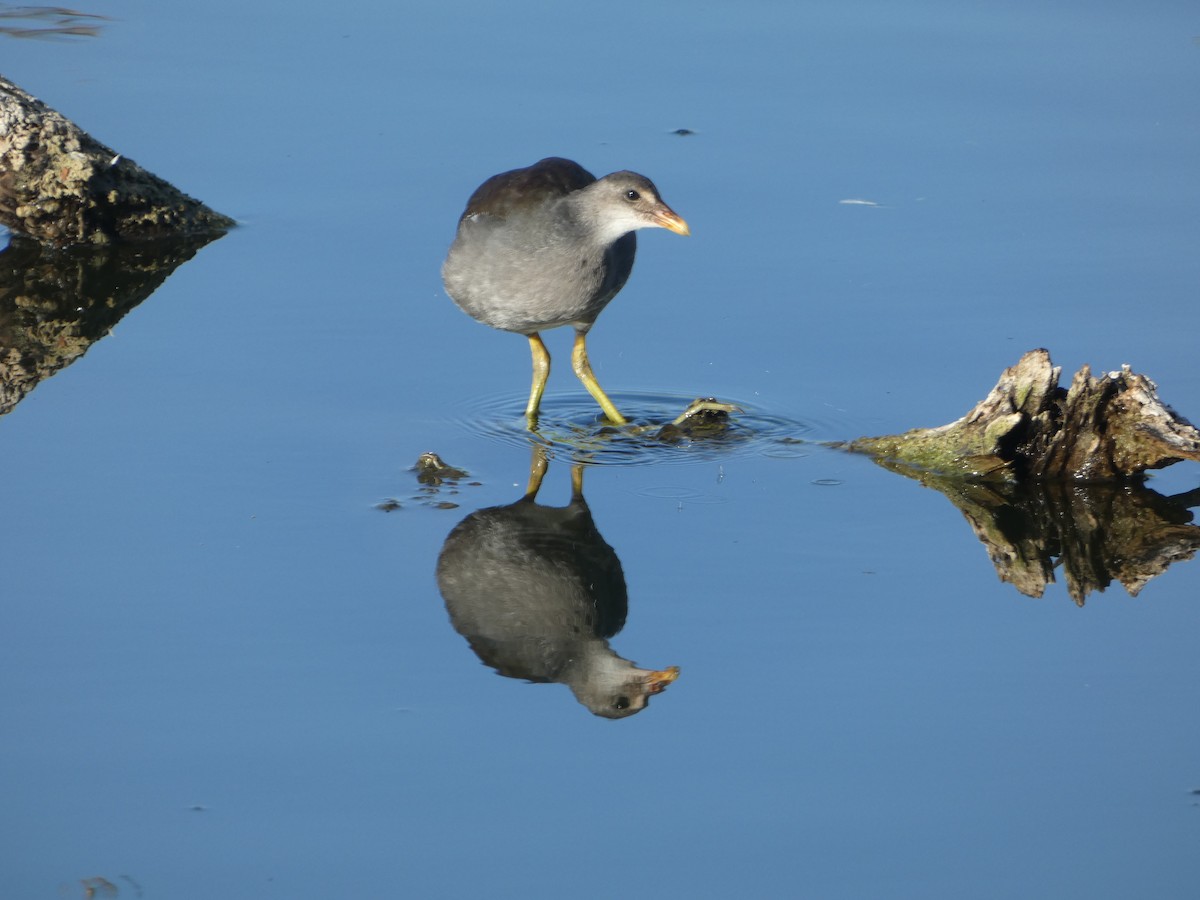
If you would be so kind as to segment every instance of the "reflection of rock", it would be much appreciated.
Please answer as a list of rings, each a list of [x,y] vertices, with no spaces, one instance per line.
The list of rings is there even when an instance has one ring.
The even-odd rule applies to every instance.
[[[0,415],[9,411],[38,383],[81,357],[91,344],[108,333],[125,314],[149,296],[180,265],[191,257],[213,237],[192,237],[179,240],[50,252],[30,240],[15,238],[0,254]]]
[[[606,641],[622,629],[627,613],[627,591],[619,559],[597,531],[582,493],[582,467],[574,467],[572,501],[564,508],[537,505],[535,498],[546,470],[545,454],[537,447],[527,495],[512,505],[478,510],[459,523],[447,537],[437,564],[437,581],[455,629],[465,637],[481,660],[505,676],[536,682],[567,683],[579,701],[598,715],[615,719],[637,713],[647,705],[649,695],[659,692],[679,674],[675,667],[660,671],[641,669],[616,654]]]
[[[1135,597],[1148,581],[1178,561],[1190,559],[1200,547],[1200,527],[1193,525],[1186,499],[1165,497],[1141,485],[1085,485],[1057,482],[1022,484],[986,484],[915,471],[893,464],[887,466],[945,494],[966,517],[977,537],[983,542],[1000,578],[1013,584],[1023,594],[1039,598],[1054,579],[1054,567],[1061,567],[1070,597],[1082,606],[1088,593],[1102,591],[1116,579]]]

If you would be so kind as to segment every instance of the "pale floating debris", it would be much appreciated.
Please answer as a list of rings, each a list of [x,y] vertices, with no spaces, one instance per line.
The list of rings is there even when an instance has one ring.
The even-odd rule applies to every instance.
[[[841,205],[859,205],[866,206],[877,207],[880,205],[873,201],[862,199],[842,199],[837,202]]]

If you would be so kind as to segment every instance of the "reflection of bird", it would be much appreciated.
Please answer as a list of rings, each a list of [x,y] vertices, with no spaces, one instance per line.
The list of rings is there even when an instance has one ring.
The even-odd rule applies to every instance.
[[[528,493],[514,504],[478,510],[459,523],[446,539],[437,564],[438,583],[453,624],[484,662],[505,676],[537,682],[566,682],[580,702],[598,715],[617,719],[643,710],[650,695],[659,692],[679,675],[675,666],[661,671],[642,669],[617,655],[606,642],[623,628],[627,611],[626,585],[618,557],[597,531],[582,493],[582,467],[574,468],[572,502],[563,508],[541,506],[534,501],[546,468],[544,454],[537,448]]]
[[[550,358],[538,331],[571,324],[576,331],[572,360],[574,371],[614,425],[627,423],[593,376],[586,350],[586,335],[605,306],[621,289],[631,273],[636,250],[636,229],[661,226],[682,235],[689,234],[688,224],[663,202],[651,180],[630,171],[617,172],[598,180],[577,164],[565,159],[547,158],[527,168],[501,173],[485,181],[470,197],[442,270],[446,292],[463,310],[486,325],[528,336],[533,356],[533,384],[525,415],[531,428],[536,425],[539,404],[549,374]]]

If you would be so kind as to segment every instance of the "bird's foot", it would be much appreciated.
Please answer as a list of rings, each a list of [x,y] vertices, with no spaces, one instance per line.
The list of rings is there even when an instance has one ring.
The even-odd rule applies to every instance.
[[[685,411],[671,423],[677,427],[687,422],[691,426],[723,423],[730,414],[742,411],[739,407],[718,401],[712,397],[698,398],[691,403]]]
[[[738,407],[718,401],[714,398],[698,398],[692,402],[682,414],[672,421],[658,427],[654,434],[655,439],[662,442],[673,443],[685,440],[711,438],[725,433],[730,423],[730,414],[743,411]]]

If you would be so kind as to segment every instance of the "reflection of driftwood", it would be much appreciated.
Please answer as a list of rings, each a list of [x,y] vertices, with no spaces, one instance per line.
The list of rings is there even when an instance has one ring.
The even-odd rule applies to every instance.
[[[46,250],[30,240],[15,239],[0,255],[0,415],[8,412],[42,380],[75,361],[95,341],[104,335],[130,310],[151,294],[178,266],[192,257],[211,237],[195,236],[178,240],[60,251]]]
[[[227,230],[235,223],[91,138],[76,125],[8,81],[0,77],[0,225],[54,247],[150,239],[187,234],[213,234]]]
[[[1076,484],[1053,481],[1018,484],[987,484],[938,475],[885,463],[889,467],[945,494],[963,514],[986,549],[1001,579],[1011,583],[1026,596],[1039,597],[1054,579],[1053,568],[1061,567],[1069,595],[1081,606],[1089,593],[1103,590],[1114,580],[1119,582],[1135,597],[1148,581],[1165,571],[1172,563],[1191,558],[1200,547],[1200,527],[1194,525],[1185,499],[1166,497],[1137,484]]]
[[[848,444],[848,449],[933,472],[989,481],[1073,479],[1077,481],[1100,482],[1135,479],[1148,469],[1159,468],[1185,459],[1200,460],[1200,432],[1159,401],[1154,383],[1127,368],[1094,378],[1086,366],[1076,374],[1068,391],[1058,385],[1060,369],[1052,366],[1047,350],[1027,352],[1015,366],[1006,370],[990,394],[962,419],[939,428],[914,430],[901,435],[859,439]]]
[[[535,445],[527,494],[514,504],[477,510],[459,523],[447,537],[437,563],[437,581],[452,622],[482,661],[504,676],[536,682],[556,682],[568,685],[578,700],[597,716],[622,719],[646,708],[650,696],[660,692],[677,677],[679,669],[651,670],[639,668],[613,651],[607,641],[621,631],[627,616],[627,590],[619,559],[596,528],[582,492],[582,465],[572,469],[572,499],[567,507],[546,507],[535,500],[547,467],[544,447]],[[419,470],[429,465],[424,456]]]

